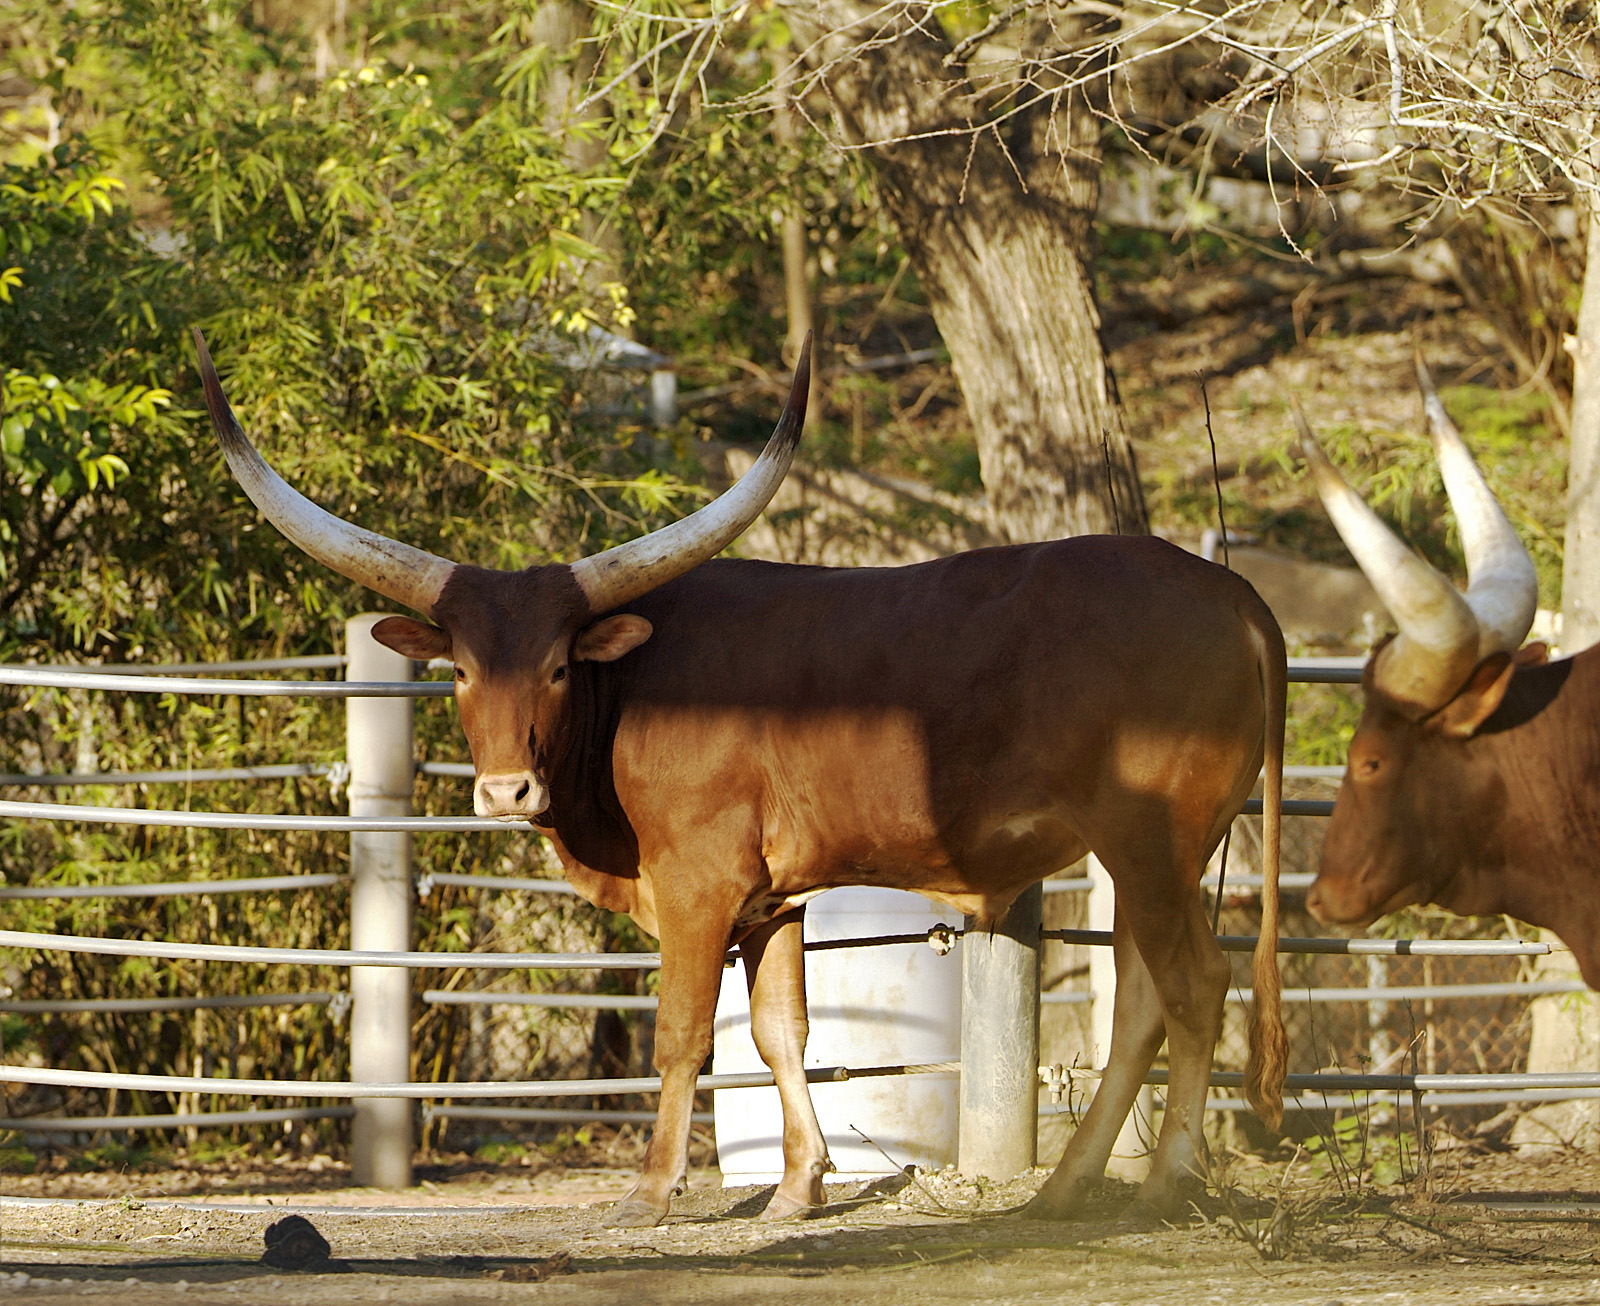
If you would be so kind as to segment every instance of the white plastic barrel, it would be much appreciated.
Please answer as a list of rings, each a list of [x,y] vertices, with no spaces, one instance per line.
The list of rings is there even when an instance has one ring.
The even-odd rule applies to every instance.
[[[959,948],[942,957],[924,943],[807,953],[806,975],[810,1027],[805,1066],[869,1067],[960,1061],[961,965]],[[955,1076],[897,1076],[812,1085],[810,1091],[839,1179],[862,1179],[898,1172],[906,1163],[935,1169],[956,1162],[959,1082]],[[724,1186],[775,1183],[783,1173],[781,1105],[775,1088],[719,1090],[713,1094],[717,1150]],[[921,933],[942,922],[960,926],[960,916],[912,893],[880,888],[852,887],[831,890],[808,903],[804,930],[806,941]],[[747,987],[742,964],[725,969],[715,1023],[714,1072],[733,1073],[764,1069],[751,1038]]]

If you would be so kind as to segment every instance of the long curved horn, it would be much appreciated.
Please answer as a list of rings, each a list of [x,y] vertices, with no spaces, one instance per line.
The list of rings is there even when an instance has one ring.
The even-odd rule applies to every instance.
[[[1318,492],[1340,536],[1396,620],[1401,634],[1380,650],[1374,670],[1375,683],[1390,696],[1430,712],[1447,703],[1466,680],[1478,660],[1479,631],[1477,619],[1461,594],[1439,573],[1400,540],[1347,483],[1322,450],[1296,401],[1292,404],[1302,449]]]
[[[1515,652],[1530,631],[1537,607],[1537,576],[1531,557],[1491,492],[1452,420],[1448,417],[1419,351],[1415,363],[1436,454],[1448,496],[1455,512],[1466,557],[1469,581],[1464,599],[1477,618],[1480,629],[1478,655],[1480,659],[1496,652]]]
[[[689,571],[714,556],[749,527],[777,491],[789,467],[803,429],[809,389],[812,336],[808,333],[801,351],[788,400],[774,432],[759,458],[737,483],[711,503],[687,517],[650,534],[571,564],[573,573],[595,615],[613,609]]]
[[[428,616],[455,564],[434,555],[352,525],[318,507],[294,490],[265,462],[244,433],[229,404],[199,329],[193,330],[206,401],[212,424],[235,478],[265,517],[282,533],[313,558],[350,579]]]

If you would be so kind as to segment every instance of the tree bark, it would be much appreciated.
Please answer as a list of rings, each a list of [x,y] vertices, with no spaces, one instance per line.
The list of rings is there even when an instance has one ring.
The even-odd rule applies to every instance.
[[[793,0],[783,8],[789,23],[806,39],[808,60],[820,73],[845,144],[866,150],[951,358],[977,438],[982,474],[997,534],[1014,542],[1102,532],[1146,532],[1148,524],[1135,463],[1099,335],[1100,319],[1093,295],[1093,219],[1099,190],[1099,122],[1080,93],[1045,97],[993,125],[983,88],[954,55],[932,15],[918,6],[869,9],[850,0]],[[1036,85],[1044,75],[1028,58],[1026,33],[1020,71]]]
[[[1568,342],[1575,363],[1569,451],[1568,514],[1564,553],[1561,650],[1569,655],[1600,641],[1600,200],[1591,194],[1588,198],[1588,225],[1586,263],[1575,338]]]
[[[782,357],[786,366],[794,368],[807,335],[815,329],[813,282],[806,217],[801,196],[791,195],[781,217],[781,232],[787,319],[787,328]],[[773,107],[773,139],[781,150],[792,153],[799,143],[800,126],[792,103],[799,60],[789,48],[774,50]],[[821,367],[814,357],[806,413],[806,429],[812,429],[821,416]]]
[[[1574,365],[1569,441],[1568,518],[1565,538],[1560,653],[1570,655],[1600,641],[1600,201],[1591,193],[1579,194],[1588,211],[1585,271],[1575,336],[1567,341]],[[1528,1070],[1564,1072],[1600,1070],[1600,1005],[1592,992],[1543,997],[1533,1002]],[[1557,1144],[1590,1148],[1600,1141],[1600,1102],[1544,1103],[1529,1110],[1515,1125],[1511,1141],[1523,1147],[1547,1147]],[[1570,953],[1560,952],[1539,960],[1537,979],[1578,979]]]

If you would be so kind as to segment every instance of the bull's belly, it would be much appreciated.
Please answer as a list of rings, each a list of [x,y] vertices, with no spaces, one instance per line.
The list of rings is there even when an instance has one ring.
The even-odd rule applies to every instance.
[[[808,841],[806,849],[790,848],[787,855],[770,846],[767,866],[772,884],[747,906],[751,925],[802,904],[826,888],[848,886],[895,888],[910,891],[986,923],[999,919],[1022,889],[1077,862],[1089,849],[1065,816],[1053,811],[1013,813],[985,822],[965,837],[931,834],[867,845],[862,841]]]

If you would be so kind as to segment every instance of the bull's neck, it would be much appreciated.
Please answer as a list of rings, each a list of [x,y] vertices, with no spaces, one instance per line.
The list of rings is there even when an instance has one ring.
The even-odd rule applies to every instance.
[[[612,757],[620,701],[617,664],[584,662],[574,664],[575,675],[583,679],[574,686],[574,702],[581,704],[569,726],[569,744],[564,754],[554,762],[550,778],[551,802],[548,825],[567,855],[582,866],[606,875],[632,877],[638,874],[638,842],[616,793]]]
[[[1573,951],[1587,982],[1600,987],[1600,746],[1600,651],[1598,647],[1561,662],[1517,671],[1503,704],[1462,747],[1461,792],[1492,797],[1464,815],[1463,855],[1457,875],[1434,900],[1443,907],[1466,914],[1505,914],[1555,932]],[[1452,778],[1439,787],[1446,793],[1459,787]]]

